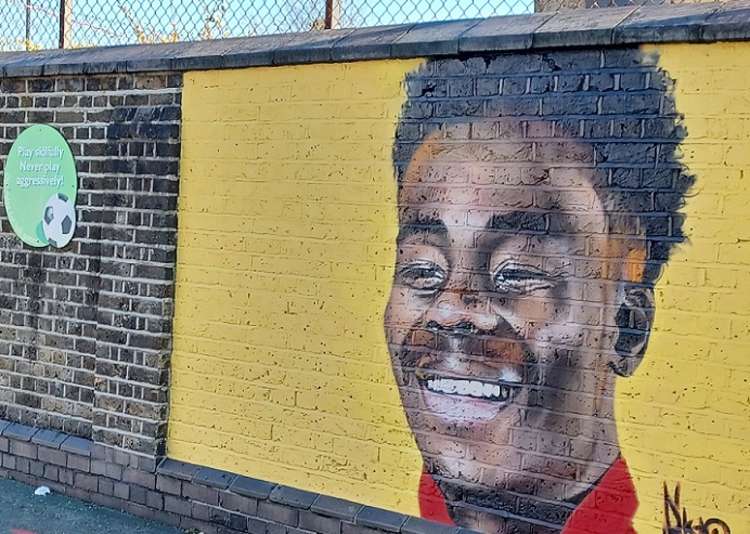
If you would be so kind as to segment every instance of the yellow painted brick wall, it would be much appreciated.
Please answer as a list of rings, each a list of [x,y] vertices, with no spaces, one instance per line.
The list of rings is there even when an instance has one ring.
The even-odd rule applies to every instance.
[[[416,515],[421,460],[402,410],[383,335],[383,312],[393,278],[394,240],[397,232],[396,189],[391,162],[394,128],[404,97],[403,77],[419,65],[418,60],[250,69],[186,74],[184,93],[177,285],[168,450],[170,457]],[[616,413],[621,447],[634,477],[640,503],[636,523],[639,532],[657,532],[663,521],[662,482],[679,483],[691,517],[720,517],[732,526],[732,533],[750,532],[750,302],[750,253],[747,206],[750,202],[750,44],[647,46],[676,81],[675,98],[689,134],[680,151],[697,180],[685,207],[687,241],[672,256],[656,288],[657,312],[646,359],[632,379],[618,382]]]
[[[618,424],[623,452],[636,476],[640,506],[636,524],[639,532],[656,532],[663,522],[663,506],[660,496],[663,481],[681,482],[682,500],[692,517],[719,517],[729,524],[734,532],[750,532],[750,294],[750,266],[748,218],[750,199],[750,47],[748,43],[703,45],[675,45],[646,48],[659,54],[659,63],[676,80],[675,98],[678,111],[683,114],[688,135],[682,146],[685,162],[697,180],[685,207],[687,242],[670,258],[657,289],[657,313],[648,354],[636,375],[618,390]]]
[[[393,245],[396,233],[395,192],[391,156],[394,128],[403,100],[402,79],[418,62],[404,61],[255,69],[187,74],[185,78],[177,295],[172,376],[169,451],[171,457],[417,514],[415,490],[421,462],[404,417],[385,348],[382,314],[393,277]]]

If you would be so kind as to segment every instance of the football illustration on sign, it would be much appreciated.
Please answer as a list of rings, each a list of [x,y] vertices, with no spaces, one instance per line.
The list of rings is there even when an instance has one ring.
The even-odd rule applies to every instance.
[[[44,208],[42,221],[44,234],[50,245],[59,248],[66,246],[72,239],[75,227],[76,218],[74,205],[67,196],[61,193],[57,193],[50,197]]]

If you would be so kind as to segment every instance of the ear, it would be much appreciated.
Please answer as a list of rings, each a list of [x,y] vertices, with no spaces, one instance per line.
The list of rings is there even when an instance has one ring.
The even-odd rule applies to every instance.
[[[642,360],[647,347],[654,316],[654,293],[651,287],[626,283],[624,288],[622,301],[616,317],[618,333],[615,349],[619,359],[609,363],[610,368],[619,376],[631,376],[635,371]]]

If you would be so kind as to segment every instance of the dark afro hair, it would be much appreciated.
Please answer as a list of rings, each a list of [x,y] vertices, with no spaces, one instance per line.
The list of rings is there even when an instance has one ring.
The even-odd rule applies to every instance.
[[[656,64],[655,58],[645,56],[636,48],[620,48],[601,51],[578,50],[543,53],[512,53],[429,60],[405,78],[407,97],[400,115],[393,152],[394,167],[400,185],[407,166],[422,142],[432,136],[439,142],[476,142],[482,140],[525,140],[550,153],[556,150],[558,159],[545,159],[541,166],[553,167],[556,161],[564,161],[567,168],[591,168],[593,185],[605,207],[610,233],[635,235],[647,242],[647,256],[643,283],[653,285],[675,245],[684,241],[683,216],[679,211],[694,180],[679,160],[679,146],[686,135],[681,116],[676,112],[673,94],[673,81]],[[534,164],[538,174],[540,162]]]

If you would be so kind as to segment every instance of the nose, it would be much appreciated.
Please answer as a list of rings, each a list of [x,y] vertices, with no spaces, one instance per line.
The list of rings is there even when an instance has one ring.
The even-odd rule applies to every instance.
[[[478,291],[466,290],[449,290],[442,293],[440,297],[433,303],[426,318],[428,329],[441,330],[448,330],[460,335],[468,335],[491,332],[496,330],[502,318],[493,310],[488,296],[482,296]]]

